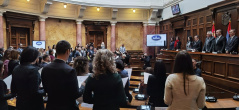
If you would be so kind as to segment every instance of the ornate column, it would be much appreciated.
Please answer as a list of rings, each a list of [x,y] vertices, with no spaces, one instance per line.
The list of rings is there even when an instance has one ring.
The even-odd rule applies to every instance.
[[[0,11],[0,48],[4,47],[4,38],[3,35],[4,37],[3,30],[3,12]]]
[[[147,23],[143,23],[143,45],[142,49],[143,47],[143,52],[146,53],[147,53]]]
[[[82,20],[77,20],[76,23],[77,27],[75,28],[77,29],[76,32],[77,36],[76,37],[76,46],[78,44],[82,45],[82,29],[81,31],[82,24]]]
[[[45,19],[48,17],[40,17],[39,20],[40,24],[39,22],[40,26],[39,35],[39,40],[41,40],[45,41],[46,40],[45,31]]]
[[[115,34],[115,26],[117,22],[111,22],[111,51],[114,52],[115,52],[116,47]]]

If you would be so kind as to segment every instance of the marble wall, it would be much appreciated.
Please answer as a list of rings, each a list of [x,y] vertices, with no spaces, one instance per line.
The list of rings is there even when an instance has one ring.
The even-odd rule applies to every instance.
[[[53,19],[49,18],[47,19],[46,20],[46,46],[52,46],[53,44],[57,44],[58,41],[62,40],[66,40],[70,43],[72,47],[75,47],[76,45],[76,22],[72,20],[65,20]]]
[[[143,24],[141,23],[136,23],[128,22],[126,23],[117,23],[116,26],[116,48],[118,48],[123,44],[124,44],[127,50],[142,50],[143,36]]]
[[[107,49],[111,50],[111,26],[110,24],[107,28]]]

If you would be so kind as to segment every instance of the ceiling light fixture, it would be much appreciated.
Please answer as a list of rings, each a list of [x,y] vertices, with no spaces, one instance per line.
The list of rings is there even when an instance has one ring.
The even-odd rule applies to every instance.
[[[67,4],[64,4],[64,8],[67,8]]]
[[[30,0],[27,0],[28,3]]]
[[[100,11],[100,9],[101,8],[97,7],[97,11]]]
[[[135,11],[137,10],[133,9],[133,13],[137,12]]]

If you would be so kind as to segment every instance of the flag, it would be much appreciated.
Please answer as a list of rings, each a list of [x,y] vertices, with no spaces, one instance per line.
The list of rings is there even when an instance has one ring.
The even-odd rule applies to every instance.
[[[227,32],[226,36],[227,42],[230,37],[229,32],[231,29],[231,20],[229,20],[229,22]]]
[[[212,36],[216,38],[215,31],[215,27],[214,22],[213,20],[212,32]]]

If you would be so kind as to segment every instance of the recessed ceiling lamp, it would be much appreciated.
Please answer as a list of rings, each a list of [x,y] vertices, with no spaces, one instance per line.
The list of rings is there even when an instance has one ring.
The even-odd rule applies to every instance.
[[[133,13],[137,12],[135,11],[137,10],[133,9]]]
[[[64,4],[64,8],[67,8],[67,4]]]
[[[100,7],[97,7],[97,11],[100,11]]]
[[[27,0],[28,3],[30,0]]]

